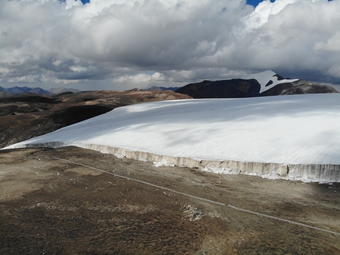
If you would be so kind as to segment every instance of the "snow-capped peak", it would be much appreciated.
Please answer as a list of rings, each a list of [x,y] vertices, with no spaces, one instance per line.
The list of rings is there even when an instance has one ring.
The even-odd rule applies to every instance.
[[[268,90],[274,87],[279,84],[283,83],[294,82],[298,80],[299,79],[285,79],[271,70],[267,70],[259,73],[251,74],[242,77],[242,79],[255,79],[260,83],[261,87],[260,92],[258,93],[263,93],[263,92]]]

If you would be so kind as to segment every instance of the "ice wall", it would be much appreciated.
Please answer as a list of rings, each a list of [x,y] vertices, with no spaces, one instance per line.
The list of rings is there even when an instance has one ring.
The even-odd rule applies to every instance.
[[[270,179],[278,179],[297,180],[307,182],[340,182],[340,165],[328,164],[286,164],[272,163],[250,162],[246,162],[227,160],[221,161],[205,160],[183,157],[176,157],[163,155],[159,155],[152,153],[139,151],[135,151],[102,145],[94,144],[83,144],[79,143],[75,144],[67,144],[60,142],[47,142],[49,143],[31,144],[25,144],[16,146],[15,148],[28,148],[43,147],[56,148],[68,146],[74,146],[97,151],[104,153],[112,154],[120,158],[124,157],[141,161],[153,162],[156,166],[160,166],[164,165],[169,166],[188,167],[190,168],[195,167],[205,171],[221,174],[239,174],[254,175]]]

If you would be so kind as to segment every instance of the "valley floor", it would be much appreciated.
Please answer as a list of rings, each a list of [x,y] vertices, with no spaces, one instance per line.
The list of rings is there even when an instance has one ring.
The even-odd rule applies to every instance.
[[[149,163],[126,159],[119,159],[111,155],[74,147],[66,147],[57,149],[21,149],[0,151],[0,254],[200,254],[340,254],[340,185],[295,182],[282,180],[268,180],[253,176],[237,175],[219,175],[190,168],[166,167],[155,167]]]

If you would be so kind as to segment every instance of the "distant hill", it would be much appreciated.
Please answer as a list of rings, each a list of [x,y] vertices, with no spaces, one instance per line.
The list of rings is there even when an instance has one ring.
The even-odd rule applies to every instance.
[[[47,90],[37,87],[32,88],[30,87],[25,86],[23,87],[19,87],[17,86],[8,88],[4,88],[0,86],[0,97],[5,97],[9,95],[16,95],[26,93],[30,93],[42,95],[50,95],[59,94],[67,92],[77,93],[80,92],[80,91],[76,89],[60,87],[58,88],[53,88],[49,90]]]
[[[268,70],[260,73],[237,79],[232,79],[216,81],[210,81],[206,80],[198,83],[192,83],[178,89],[176,92],[189,95],[194,98],[241,98],[248,97],[269,96],[280,95],[303,94],[328,93],[337,93],[339,92],[332,87],[327,85],[322,85],[311,81],[295,79],[285,79],[280,75],[270,70]]]
[[[2,98],[7,97],[12,95],[8,93],[8,92],[0,90],[0,98]]]
[[[60,87],[58,88],[52,88],[48,91],[51,92],[53,94],[60,94],[68,92],[76,93],[80,92],[80,90],[69,88]]]
[[[162,87],[154,86],[152,87],[151,87],[147,89],[145,89],[146,91],[159,90],[166,90],[175,91],[179,89],[181,87]]]

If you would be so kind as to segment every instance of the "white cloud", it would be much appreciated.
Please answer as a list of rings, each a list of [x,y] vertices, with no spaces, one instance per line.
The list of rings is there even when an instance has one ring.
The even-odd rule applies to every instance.
[[[80,86],[98,88],[121,89],[134,87],[161,86],[172,86],[205,79],[219,79],[266,69],[272,69],[283,74],[307,79],[312,74],[314,79],[325,79],[329,82],[340,82],[339,60],[340,56],[340,17],[338,13],[340,1],[314,0],[277,0],[273,3],[267,0],[259,4],[255,9],[244,1],[234,0],[166,0],[91,0],[90,4],[82,5],[80,1],[68,0],[64,4],[54,0],[8,0],[1,2],[0,13],[0,86],[10,86],[15,83],[28,82],[40,82],[42,87],[46,83],[71,82]],[[159,77],[145,73],[146,69],[154,71]]]
[[[163,82],[167,82],[169,85],[170,81],[165,79],[167,78],[161,73],[157,72],[151,75],[144,73],[139,73],[135,75],[128,75],[120,76],[116,78],[114,78],[112,82],[113,82],[114,86],[119,88],[120,86],[122,89],[143,88],[147,88],[151,86],[159,86],[163,84]]]
[[[268,22],[269,17],[277,14],[283,10],[288,4],[291,4],[295,2],[295,0],[291,0],[277,1],[273,3],[270,2],[270,0],[266,0],[264,1],[259,3],[257,7],[255,8],[254,12],[247,16],[245,18],[246,29],[249,30],[258,28]]]
[[[328,39],[327,42],[322,42],[316,43],[315,48],[315,50],[326,51],[336,52],[339,53],[340,51],[340,46],[339,48],[340,42],[340,31],[338,31]]]

